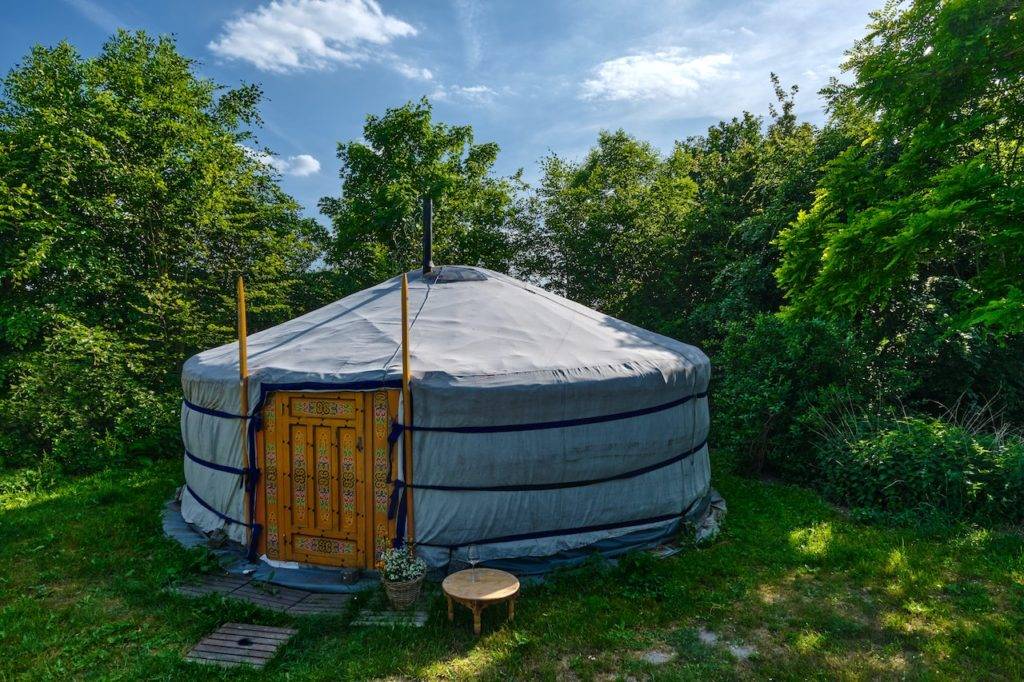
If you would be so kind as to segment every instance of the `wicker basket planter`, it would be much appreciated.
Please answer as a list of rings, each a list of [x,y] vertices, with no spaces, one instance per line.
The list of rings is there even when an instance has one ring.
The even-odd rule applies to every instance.
[[[419,577],[408,581],[390,581],[382,577],[381,580],[384,586],[387,596],[393,607],[400,610],[408,607],[414,603],[419,597],[424,579],[425,575],[420,575]]]

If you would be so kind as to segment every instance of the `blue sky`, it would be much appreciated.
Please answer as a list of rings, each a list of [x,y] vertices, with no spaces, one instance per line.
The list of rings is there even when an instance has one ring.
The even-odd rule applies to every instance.
[[[0,64],[6,72],[36,43],[51,45],[65,38],[89,56],[117,26],[176,36],[181,52],[199,61],[201,74],[226,85],[257,81],[266,92],[259,143],[272,151],[285,188],[315,216],[318,197],[339,194],[336,142],[359,138],[365,116],[425,95],[433,100],[437,120],[472,124],[478,140],[499,142],[501,149],[497,171],[504,174],[524,167],[528,179],[536,179],[538,160],[551,151],[576,159],[586,153],[601,129],[623,128],[667,151],[674,140],[697,134],[715,122],[747,110],[765,114],[770,97],[769,72],[777,71],[785,84],[799,83],[798,112],[815,123],[822,120],[821,102],[816,93],[838,71],[845,50],[863,33],[869,14],[882,0],[660,0],[520,1],[448,0],[337,0],[215,1],[42,0],[9,4],[0,32]]]

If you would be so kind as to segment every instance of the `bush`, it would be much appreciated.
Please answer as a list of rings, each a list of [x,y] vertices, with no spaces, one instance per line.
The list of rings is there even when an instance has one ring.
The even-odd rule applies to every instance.
[[[147,361],[112,332],[86,326],[68,318],[60,318],[40,350],[24,354],[19,359],[10,390],[0,401],[0,465],[38,465],[41,456],[55,461],[64,472],[75,473],[97,470],[126,460],[142,452],[150,454],[177,450],[177,398],[161,395],[148,388],[143,380]]]
[[[912,514],[924,516],[936,515],[952,519],[1019,522],[1024,519],[1024,441],[1020,437],[975,433],[964,427],[931,417],[907,416],[880,420],[862,417],[832,430],[819,452],[823,492],[834,502],[858,509],[905,517]]]
[[[872,391],[866,355],[859,350],[851,335],[821,320],[792,320],[773,315],[760,315],[752,320],[731,324],[715,360],[716,380],[712,390],[714,417],[712,436],[716,445],[728,447],[745,457],[749,468],[758,473],[766,468],[798,480],[809,480],[814,477],[816,463],[815,446],[817,438],[811,425],[811,415],[838,395],[855,402],[864,402]]]

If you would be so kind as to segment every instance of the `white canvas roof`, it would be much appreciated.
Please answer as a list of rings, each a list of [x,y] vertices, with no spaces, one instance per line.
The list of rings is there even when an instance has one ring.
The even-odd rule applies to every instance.
[[[503,377],[508,381],[566,383],[628,373],[661,372],[666,369],[706,371],[710,363],[700,349],[624,322],[508,276],[481,268],[446,266],[435,269],[436,277],[424,278],[419,270],[409,273],[410,343],[412,375],[422,382],[493,383]],[[260,382],[275,384],[315,381],[333,383],[401,379],[400,278],[395,278],[248,337],[251,404],[255,404]],[[184,364],[183,377],[184,396],[197,405],[230,412],[239,410],[237,391],[222,391],[224,385],[238,386],[238,343],[232,343],[195,355]]]

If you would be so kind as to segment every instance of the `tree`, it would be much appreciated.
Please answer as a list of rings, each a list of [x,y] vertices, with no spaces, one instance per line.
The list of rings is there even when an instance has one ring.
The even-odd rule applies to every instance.
[[[242,143],[253,142],[249,127],[258,124],[259,89],[248,85],[229,91],[195,75],[195,63],[179,54],[172,39],[121,31],[110,39],[95,58],[83,58],[66,42],[51,48],[37,47],[3,81],[0,108],[0,412],[0,450],[14,449],[11,443],[29,433],[42,451],[54,449],[60,436],[36,419],[32,401],[47,400],[49,413],[82,410],[82,396],[50,380],[70,375],[60,363],[90,364],[90,357],[119,370],[94,377],[112,385],[92,387],[95,394],[152,395],[160,398],[158,408],[135,424],[172,424],[180,361],[195,351],[232,339],[234,322],[233,284],[238,273],[249,278],[253,328],[276,321],[294,313],[288,303],[295,274],[305,271],[318,254],[317,244],[324,230],[300,216],[297,204],[280,190],[270,170]],[[85,429],[97,444],[116,431],[118,443],[131,443],[132,431],[116,427],[104,410],[92,410],[96,417]],[[159,445],[176,449],[173,438]]]
[[[690,176],[698,187],[694,209],[682,230],[684,238],[675,257],[674,278],[683,294],[676,309],[685,311],[671,331],[700,340],[713,351],[731,323],[751,320],[760,313],[777,311],[782,297],[772,273],[779,261],[779,251],[773,240],[812,201],[821,166],[841,149],[834,136],[798,121],[794,112],[797,88],[784,89],[776,75],[770,75],[777,103],[769,106],[769,120],[745,112],[742,116],[712,127],[704,134],[678,143],[692,161]]]
[[[1019,2],[1008,0],[949,1],[917,0],[911,3],[892,2],[874,15],[870,33],[851,50],[846,68],[855,78],[851,85],[834,84],[827,92],[834,121],[856,140],[832,162],[818,188],[814,206],[780,236],[784,257],[777,274],[792,313],[852,318],[901,316],[913,300],[930,300],[947,311],[947,331],[984,324],[1002,333],[1024,332],[1024,159],[1019,151],[1024,133],[1024,19]]]
[[[350,291],[373,284],[416,266],[421,261],[421,199],[430,196],[434,204],[433,239],[435,263],[478,265],[498,270],[508,270],[516,255],[508,225],[515,219],[516,191],[522,187],[519,175],[499,179],[491,174],[499,149],[495,143],[475,143],[471,126],[453,126],[433,122],[431,106],[426,98],[418,102],[387,110],[383,116],[367,116],[362,140],[338,144],[342,184],[340,197],[324,197],[320,203],[321,211],[331,219],[335,231],[326,258],[341,280],[340,289]]]
[[[619,131],[601,133],[596,145],[582,162],[573,162],[552,154],[543,161],[544,176],[538,192],[542,203],[543,237],[550,256],[541,279],[570,298],[641,324],[647,319],[659,293],[667,291],[661,284],[666,254],[670,253],[684,215],[690,210],[695,187],[687,175],[688,159],[679,151],[665,160],[648,144]]]
[[[587,304],[663,332],[712,347],[721,339],[729,322],[776,310],[782,298],[772,274],[779,257],[773,240],[804,206],[809,208],[821,165],[841,148],[810,125],[797,122],[794,111],[795,86],[787,92],[772,75],[779,106],[772,106],[769,122],[749,113],[711,127],[706,134],[677,142],[672,152],[664,156],[622,131],[600,134],[596,147],[578,164],[552,154],[543,162],[544,177],[539,188],[542,250],[548,258],[538,260],[543,282]]]

